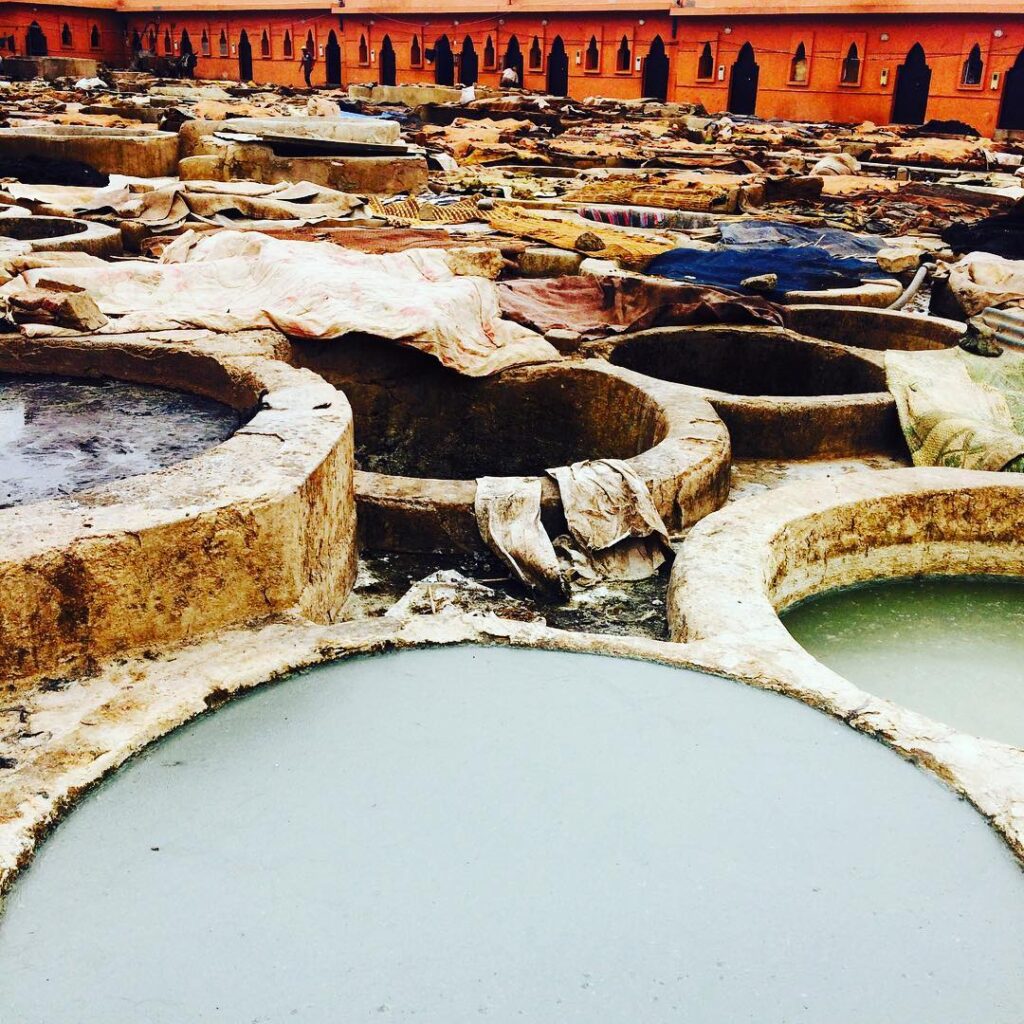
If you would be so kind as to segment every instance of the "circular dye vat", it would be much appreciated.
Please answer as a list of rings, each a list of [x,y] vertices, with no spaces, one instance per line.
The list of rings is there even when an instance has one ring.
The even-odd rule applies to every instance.
[[[884,582],[829,592],[804,602],[784,612],[781,619],[797,641],[816,658],[864,690],[963,731],[1024,747],[1024,582],[999,577],[973,578],[928,577]]]
[[[892,349],[913,351],[945,349],[959,344],[965,333],[965,325],[953,321],[899,311],[845,306],[796,305],[784,307],[782,311],[786,326],[805,335],[839,344],[880,351]]]
[[[885,390],[884,368],[837,345],[805,339],[778,328],[690,327],[653,329],[628,336],[617,342],[608,359],[614,364],[667,381],[715,390],[726,394],[753,396],[816,396],[860,394]]]
[[[0,928],[0,1006],[5,1020],[99,1022],[416,1020],[441,1024],[481,1019],[540,1022],[829,1021],[1017,1022],[1024,993],[1024,948],[1019,940],[1024,880],[1008,850],[977,814],[930,776],[845,726],[784,697],[666,666],[555,652],[446,648],[334,663],[229,705],[154,746],[86,799],[56,831],[12,892]]]
[[[638,387],[613,376],[577,366],[516,369],[485,378],[466,377],[444,367],[425,353],[390,343],[353,339],[340,346],[315,342],[292,342],[298,364],[315,371],[345,393],[354,411],[357,466],[369,472],[413,478],[472,480],[482,476],[544,475],[546,469],[590,458],[629,459],[657,444],[665,436],[659,406]]]
[[[116,381],[0,374],[0,507],[25,504],[84,490],[108,482],[161,469],[203,452],[229,438],[239,424],[239,414],[222,403],[203,397],[162,388]]]

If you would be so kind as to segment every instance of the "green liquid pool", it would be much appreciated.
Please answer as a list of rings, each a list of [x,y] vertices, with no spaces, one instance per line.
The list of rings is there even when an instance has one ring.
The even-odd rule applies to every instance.
[[[969,733],[1024,747],[1024,582],[997,577],[965,578],[928,577],[886,582],[828,593],[800,604],[782,615],[783,623],[798,642],[816,658],[866,691]]]
[[[224,706],[153,746],[89,795],[53,833],[11,893],[0,921],[0,1020],[7,1024],[263,1024],[376,1022],[582,1024],[782,1024],[1019,1023],[1024,999],[1024,876],[1004,844],[968,804],[881,745],[796,701],[728,681],[655,664],[553,652],[463,647],[406,652],[327,665]]]

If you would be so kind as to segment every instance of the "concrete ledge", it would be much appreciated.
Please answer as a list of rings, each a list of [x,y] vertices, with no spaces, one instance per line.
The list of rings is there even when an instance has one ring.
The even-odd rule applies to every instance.
[[[269,145],[225,142],[212,138],[199,153],[182,159],[178,165],[178,174],[182,180],[249,180],[267,184],[303,181],[352,193],[388,195],[407,193],[417,194],[426,187],[428,180],[427,162],[423,155],[391,156],[276,156]]]
[[[34,156],[83,162],[104,173],[146,177],[173,176],[177,174],[178,139],[176,133],[125,129],[46,125],[38,126],[0,129],[0,152],[13,157]]]
[[[218,121],[197,119],[185,122],[179,132],[179,153],[182,158],[205,152],[204,145],[209,136],[222,132],[231,132],[260,134],[265,133],[299,139],[305,138],[390,145],[401,144],[401,129],[397,122],[373,118],[353,117],[332,118],[318,117],[244,117]]]
[[[411,108],[428,103],[453,103],[461,101],[462,90],[454,87],[424,84],[386,86],[382,85],[349,85],[348,94],[352,99],[365,101],[374,104],[404,105]]]
[[[355,522],[352,477],[352,415],[345,397],[311,373],[291,368],[274,357],[282,340],[270,332],[220,338],[195,331],[170,335],[37,339],[0,337],[0,371],[19,373],[52,373],[86,377],[105,376],[187,390],[256,414],[225,443],[165,470],[120,481],[62,499],[0,510],[0,679],[23,684],[38,676],[61,677],[86,670],[99,659],[293,609],[312,619],[330,622],[348,595],[355,574]]]
[[[896,279],[882,278],[865,281],[854,287],[829,289],[803,292],[793,291],[785,293],[783,301],[788,304],[804,304],[833,305],[878,308],[887,307],[903,293],[903,285]]]

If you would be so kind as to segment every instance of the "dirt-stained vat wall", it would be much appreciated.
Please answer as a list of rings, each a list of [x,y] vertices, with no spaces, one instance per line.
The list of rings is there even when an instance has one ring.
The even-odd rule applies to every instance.
[[[311,373],[296,370],[274,359],[276,335],[247,335],[221,339],[194,334],[180,341],[148,336],[29,340],[13,335],[0,340],[0,369],[10,372],[112,377],[193,391],[255,413],[229,440],[197,457],[155,473],[130,478],[69,497],[0,511],[0,535],[4,540],[0,570],[0,678],[8,680],[79,673],[101,658],[134,649],[176,641],[219,627],[293,610],[319,621],[330,621],[342,605],[354,580],[355,560],[351,412],[343,395]]]
[[[547,469],[590,458],[627,459],[648,486],[670,530],[698,519],[723,503],[728,487],[729,446],[725,428],[707,403],[668,383],[645,379],[597,360],[516,368],[486,379],[459,377],[422,353],[370,339],[339,344],[295,342],[293,360],[319,373],[346,393],[355,409],[357,462],[356,487],[360,513],[360,534],[365,547],[412,551],[467,551],[484,549],[474,514],[475,480],[482,476],[542,476]],[[555,483],[543,478],[542,512],[548,528],[560,530],[561,507]]]

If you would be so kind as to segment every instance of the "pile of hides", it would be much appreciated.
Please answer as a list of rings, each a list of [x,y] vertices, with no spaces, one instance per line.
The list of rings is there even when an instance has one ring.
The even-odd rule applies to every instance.
[[[692,179],[645,180],[641,178],[613,178],[588,182],[566,194],[565,199],[572,202],[656,207],[686,211],[731,212],[736,210],[740,178],[730,183],[708,182]]]
[[[938,466],[978,470],[1024,472],[1024,359],[1006,351],[999,360],[980,359],[956,349],[937,352],[906,352],[891,350],[886,353],[887,384],[897,403],[901,426],[915,466]]]
[[[600,458],[546,471],[557,483],[569,534],[551,541],[541,522],[542,479],[538,478],[482,478],[477,481],[475,513],[482,538],[521,582],[553,600],[566,599],[573,585],[590,586],[603,579],[638,580],[651,576],[672,554],[667,531],[645,484],[625,461]],[[561,565],[556,548],[562,555]]]
[[[968,255],[949,267],[948,289],[963,312],[968,316],[974,316],[991,307],[1024,306],[1024,261],[1009,260],[992,254],[977,252]]]
[[[967,167],[985,169],[989,167],[991,141],[986,139],[970,140],[933,137],[929,138],[909,139],[902,142],[877,146],[872,155],[874,159],[898,163],[927,166]]]
[[[498,120],[484,119],[459,119],[444,127],[424,125],[421,132],[428,143],[437,146],[449,154],[461,165],[484,164],[505,161],[528,162],[533,158],[532,143],[525,136],[536,128],[532,122],[510,118]]]
[[[1024,200],[1018,200],[1017,204],[1008,212],[991,216],[973,224],[957,223],[951,225],[943,231],[941,237],[957,253],[987,252],[1012,260],[1024,260]]]
[[[166,249],[159,263],[128,261],[98,266],[29,270],[0,289],[0,296],[8,297],[29,288],[82,288],[110,320],[103,333],[124,333],[178,329],[207,329],[224,333],[272,327],[294,338],[329,340],[356,333],[394,340],[429,353],[444,365],[469,376],[485,376],[510,366],[559,358],[556,350],[534,332],[501,318],[496,286],[481,277],[455,276],[442,250],[418,250],[373,256],[322,243],[289,242],[253,232],[223,231],[211,234],[185,233]],[[24,333],[53,333],[48,329],[33,332],[31,324],[21,326]]]
[[[553,278],[515,280],[498,284],[501,312],[510,319],[544,333],[557,329],[574,331],[587,339],[657,326],[697,324],[757,324],[783,326],[783,318],[778,309],[764,299],[740,295],[704,286],[631,277],[564,276]]]
[[[497,231],[533,239],[558,248],[584,252],[597,258],[619,261],[629,268],[641,270],[656,256],[673,248],[673,241],[652,234],[642,235],[586,221],[573,212],[530,210],[507,203],[496,203],[488,218],[489,225]]]
[[[780,300],[790,291],[810,292],[838,288],[853,288],[868,279],[886,277],[876,263],[850,257],[837,257],[817,246],[762,246],[749,248],[725,248],[713,251],[703,251],[686,248],[675,249],[655,258],[648,266],[648,272],[674,279],[747,292],[754,290],[744,285],[749,279],[774,275],[775,284],[761,293]]]
[[[439,202],[433,197],[387,197],[371,196],[369,203],[371,212],[391,224],[409,226],[427,223],[432,224],[465,224],[483,218],[474,199],[462,199]]]
[[[118,184],[102,190],[68,189],[44,189],[7,185],[7,192],[18,201],[43,202],[56,214],[112,221],[134,220],[156,231],[172,232],[192,222],[218,226],[231,226],[242,220],[258,222],[287,220],[305,223],[327,220],[351,219],[354,215],[367,216],[361,197],[306,182],[269,184],[253,182],[174,181],[155,188],[145,188],[133,183]]]

